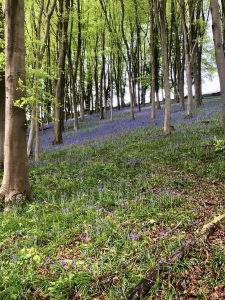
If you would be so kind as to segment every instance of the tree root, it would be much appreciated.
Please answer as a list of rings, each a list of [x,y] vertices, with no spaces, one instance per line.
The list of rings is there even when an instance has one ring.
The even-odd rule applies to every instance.
[[[0,202],[2,206],[3,204],[5,208],[4,209],[5,212],[9,211],[11,207],[12,207],[16,204],[21,203],[27,202],[25,201],[29,200],[29,196],[28,193],[25,192],[23,193],[15,191],[15,190],[10,192],[6,189],[3,186],[0,191]]]
[[[171,265],[180,260],[189,252],[198,241],[206,241],[215,231],[218,225],[221,221],[225,219],[225,214],[223,214],[214,218],[209,224],[204,225],[202,229],[195,232],[195,238],[193,239],[186,240],[185,245],[179,248],[169,257],[164,260],[164,262],[160,262],[149,272],[145,278],[143,278],[137,286],[129,291],[126,296],[126,300],[138,300],[147,295],[150,290],[154,285],[159,275]]]

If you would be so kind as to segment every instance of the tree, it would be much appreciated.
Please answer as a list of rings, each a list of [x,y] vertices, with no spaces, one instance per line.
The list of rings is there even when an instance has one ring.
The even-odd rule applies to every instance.
[[[154,23],[155,25],[154,18],[154,9],[153,4],[151,0],[149,0],[150,16],[150,29],[151,47],[151,55],[152,59],[151,64],[151,108],[152,106],[151,113],[151,118],[154,119],[156,118],[156,105],[155,101],[156,87],[156,46],[155,40],[156,42],[155,34],[156,28],[155,30]]]
[[[126,36],[124,25],[125,17],[125,9],[124,0],[120,0],[121,6],[122,15],[121,22],[121,28],[123,40],[126,48],[127,56],[127,69],[129,84],[130,99],[130,103],[131,119],[133,120],[135,119],[134,112],[134,106],[135,98],[133,86],[134,78],[133,79],[132,64],[132,56],[130,47],[127,39]]]
[[[189,117],[193,117],[194,109],[193,97],[192,84],[192,74],[193,62],[192,55],[193,57],[192,38],[192,31],[190,28],[192,25],[192,10],[190,1],[188,1],[189,9],[189,18],[187,22],[186,17],[186,12],[185,14],[186,2],[182,0],[180,2],[180,12],[182,23],[184,39],[185,57],[186,75],[188,91],[187,116],[188,115]],[[188,28],[187,24],[188,22],[189,26]]]
[[[171,100],[170,89],[169,72],[169,68],[168,47],[168,28],[166,14],[166,0],[159,0],[157,8],[157,4],[154,0],[155,10],[159,12],[159,18],[157,19],[158,27],[160,32],[161,38],[162,56],[163,76],[163,80],[165,95],[165,107],[164,128],[164,134],[167,135],[171,134]]]
[[[52,5],[48,11],[49,2],[46,9],[45,28],[42,44],[41,41],[41,37],[42,19],[44,11],[44,0],[42,0],[37,24],[35,24],[35,18],[33,22],[35,28],[36,38],[38,42],[38,48],[36,56],[35,69],[37,71],[41,70],[42,66],[42,63],[46,49],[47,42],[49,38],[50,32],[50,21],[56,5],[56,0],[53,0]],[[34,78],[35,93],[34,97],[35,101],[32,108],[32,116],[29,136],[27,148],[27,155],[31,157],[34,134],[35,134],[35,160],[38,161],[39,159],[40,146],[39,131],[39,105],[40,107],[38,96],[38,88],[39,82],[38,73]]]
[[[55,136],[52,144],[61,144],[63,141],[62,135],[63,123],[63,111],[64,97],[65,89],[64,91],[65,83],[65,64],[67,48],[68,43],[67,38],[69,11],[69,0],[59,0],[59,9],[60,13],[58,26],[59,28],[59,48],[58,61],[57,76],[56,89],[55,118],[54,130]]]
[[[221,93],[222,108],[223,120],[224,134],[225,132],[225,60],[224,47],[224,43],[222,35],[222,28],[220,12],[220,8],[218,0],[211,0],[210,3],[210,7],[212,18],[212,25],[214,41],[217,65],[220,83]]]
[[[0,120],[0,169],[4,168],[3,167],[4,155],[4,144],[5,124],[5,74],[3,69],[0,69],[0,113],[1,111]],[[0,52],[3,52],[3,44],[4,36],[3,31],[4,33],[3,22],[3,16],[2,5],[0,2]],[[2,59],[4,59],[0,57],[0,61]]]
[[[25,90],[21,87],[21,83],[25,86],[25,81],[26,77],[25,72],[25,48],[24,25],[24,0],[6,0],[6,8],[5,12],[6,22],[6,36],[5,55],[6,99],[5,132],[4,157],[4,174],[0,194],[5,200],[7,207],[12,202],[25,199],[29,196],[28,165],[28,160],[26,150],[26,133],[25,128],[26,118],[24,109],[16,106],[16,102],[25,96]]]

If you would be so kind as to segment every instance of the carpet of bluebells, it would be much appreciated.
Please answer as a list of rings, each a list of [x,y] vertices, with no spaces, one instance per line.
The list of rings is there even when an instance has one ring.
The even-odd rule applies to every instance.
[[[78,299],[83,300],[96,299],[126,299],[126,292],[138,283],[155,265],[176,251],[195,235],[196,230],[200,229],[217,215],[224,213],[225,191],[225,151],[221,118],[221,107],[218,99],[204,101],[193,119],[186,118],[185,113],[180,111],[178,105],[174,103],[172,118],[175,129],[170,137],[165,137],[162,130],[163,118],[163,109],[159,111],[157,119],[151,120],[148,106],[140,112],[136,112],[136,120],[131,122],[128,108],[114,112],[114,121],[110,122],[108,113],[104,121],[99,121],[97,115],[86,116],[79,131],[75,133],[71,119],[66,124],[66,130],[63,135],[64,144],[59,146],[50,145],[53,139],[52,124],[47,125],[41,134],[42,153],[39,163],[30,162],[30,180],[32,191],[32,201],[15,206],[7,213],[0,211],[0,299],[38,299],[43,300]],[[221,222],[214,234],[205,242],[198,241],[182,260],[168,266],[161,275],[145,299],[225,299],[225,254],[224,250],[225,238],[225,222]]]
[[[86,116],[84,121],[80,122],[81,130],[74,134],[73,125],[73,120],[69,120],[65,123],[66,131],[63,136],[64,145],[75,144],[81,144],[89,141],[102,139],[108,137],[143,126],[152,125],[158,127],[162,127],[164,118],[164,105],[162,105],[162,109],[158,110],[156,119],[152,120],[150,117],[150,108],[147,104],[139,113],[136,107],[135,121],[131,121],[129,108],[125,108],[120,110],[115,110],[113,113],[113,121],[110,121],[109,111],[105,115],[105,120],[99,120],[99,115],[95,114]],[[186,118],[186,112],[180,110],[179,104],[172,104],[172,124],[175,125],[183,123],[192,123],[211,118],[218,115],[216,114],[221,111],[221,104],[218,98],[217,100],[204,102],[201,108],[197,110],[196,115],[192,118]],[[48,148],[54,139],[53,126],[52,122],[44,127],[41,137],[41,145],[42,149]],[[62,145],[52,147],[52,149],[59,149]]]

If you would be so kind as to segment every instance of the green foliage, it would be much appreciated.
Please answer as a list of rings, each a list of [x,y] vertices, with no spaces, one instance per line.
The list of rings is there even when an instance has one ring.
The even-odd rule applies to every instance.
[[[215,151],[218,152],[225,153],[225,144],[224,139],[220,139],[214,138],[213,145],[214,143]]]
[[[160,129],[149,126],[130,131],[102,142],[96,141],[81,145],[66,146],[58,150],[43,152],[40,163],[30,162],[30,180],[33,192],[33,202],[15,207],[6,214],[0,211],[0,266],[1,270],[0,299],[38,298],[65,299],[79,294],[85,299],[93,299],[97,294],[102,295],[104,291],[109,299],[119,299],[129,288],[137,283],[159,259],[172,253],[185,241],[185,235],[195,230],[195,223],[206,210],[204,201],[212,191],[212,181],[218,184],[218,194],[224,191],[219,185],[225,181],[225,164],[220,152],[215,152],[215,147],[207,146],[214,136],[218,132],[216,143],[218,149],[222,148],[222,131],[217,132],[221,124],[217,117],[206,122],[196,121],[195,123],[176,126],[176,130],[171,137],[165,138]],[[167,283],[159,279],[150,295],[153,298],[157,289],[166,291],[162,299],[170,299],[179,292],[176,287],[176,279],[171,277],[167,282],[172,282],[164,288]],[[216,267],[218,272],[212,286],[216,286],[216,281],[224,280],[222,250],[217,246],[212,262],[213,268],[220,263],[220,268]],[[173,266],[173,273],[181,273],[191,267],[194,257],[198,261],[193,252],[191,259],[186,259],[181,263]],[[222,206],[214,204],[212,213],[217,214],[222,210]],[[67,128],[66,134],[72,134],[72,128]],[[196,197],[197,201],[191,201]]]

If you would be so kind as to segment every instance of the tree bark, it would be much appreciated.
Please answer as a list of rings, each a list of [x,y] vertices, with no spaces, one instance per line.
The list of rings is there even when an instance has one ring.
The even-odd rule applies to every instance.
[[[222,109],[223,121],[223,125],[224,133],[225,135],[225,59],[222,34],[221,28],[221,24],[220,9],[218,0],[211,0],[210,3],[210,7],[212,18],[212,25],[214,41],[216,57],[217,66],[219,77],[221,92]]]
[[[168,43],[167,30],[166,9],[166,0],[161,0],[160,12],[161,18],[161,38],[162,54],[163,74],[163,82],[165,94],[165,106],[164,127],[164,134],[167,135],[171,134],[171,101],[170,90],[169,73],[169,69],[168,48]]]
[[[5,133],[4,156],[4,174],[0,194],[5,200],[7,206],[17,200],[23,200],[29,196],[28,164],[28,160],[26,150],[26,121],[25,110],[16,106],[15,105],[15,101],[25,96],[25,91],[18,86],[20,81],[25,84],[26,75],[25,74],[25,47],[24,24],[24,0],[7,0],[5,13],[6,19],[6,46],[5,65],[6,89],[6,112]]]
[[[0,118],[0,169],[4,168],[3,167],[4,157],[4,145],[5,125],[5,71],[2,69],[0,69],[0,113],[1,111]],[[4,20],[2,8],[2,4],[0,2],[0,39],[3,40],[4,40],[4,36],[3,31],[4,33],[3,26],[4,28],[3,22]],[[4,49],[0,48],[0,52],[4,51],[2,50]]]
[[[179,56],[178,73],[178,93],[180,105],[181,110],[184,111],[185,111],[185,107],[184,90],[184,77],[185,61],[184,44],[183,40],[180,41],[181,52]]]
[[[101,121],[102,120],[104,119],[104,109],[103,105],[104,87],[104,83],[105,65],[105,52],[104,54],[105,48],[105,32],[103,28],[101,35],[102,58],[101,72],[100,79],[100,95],[99,99],[100,105],[100,113],[99,117]]]
[[[110,75],[109,73],[110,87],[110,120],[113,121],[113,60],[112,62],[113,58],[112,51],[110,54],[110,64],[109,69],[110,67],[109,71]]]
[[[94,73],[95,89],[95,111],[98,112],[99,112],[100,108],[99,97],[99,74],[98,67],[99,69],[98,54],[98,48],[99,38],[98,34],[96,34],[96,38],[95,51],[95,69]]]
[[[132,58],[131,51],[129,47],[129,44],[127,40],[124,28],[125,13],[125,9],[124,0],[120,0],[122,13],[121,24],[121,28],[123,40],[126,48],[127,55],[126,62],[127,70],[129,85],[130,100],[130,104],[131,120],[135,120],[134,112],[135,96],[133,92],[133,83],[132,64]]]
[[[223,1],[221,1],[222,5],[222,16],[223,30],[223,41],[224,53],[225,51],[225,2]]]
[[[60,45],[58,61],[57,79],[56,88],[56,96],[55,111],[55,115],[54,132],[55,136],[53,142],[53,144],[59,144],[63,143],[62,133],[63,125],[63,119],[64,121],[63,114],[64,93],[65,81],[65,75],[64,73],[65,69],[65,65],[67,45],[67,37],[68,23],[69,13],[68,15],[69,7],[69,0],[64,0],[66,1],[59,0],[61,8],[62,20],[61,28],[60,41]]]
[[[192,86],[192,51],[191,44],[192,40],[190,31],[190,27],[189,29],[189,33],[188,34],[188,29],[186,24],[185,11],[185,4],[184,0],[180,1],[180,11],[182,24],[184,37],[185,58],[186,76],[188,92],[187,112],[187,116],[191,118],[193,117],[194,111],[193,95]]]
[[[195,102],[197,107],[200,107],[202,100],[202,76],[201,72],[202,56],[202,45],[198,46],[197,47],[195,55],[194,72],[194,79],[195,97]]]
[[[155,58],[156,60],[155,47],[155,39],[154,20],[154,12],[153,5],[150,0],[149,0],[150,12],[150,16],[151,20],[150,22],[150,26],[151,50],[151,109],[151,118],[154,119],[156,118],[156,104],[155,100],[156,88],[156,63]]]
[[[35,161],[39,160],[40,145],[39,126],[39,107],[38,94],[35,94],[34,97],[36,101],[33,105],[31,115],[31,120],[29,136],[27,146],[27,151],[28,157],[30,157],[32,153],[33,143],[34,137],[35,135]],[[49,49],[50,38],[49,40],[50,28],[50,21],[56,5],[56,0],[54,0],[50,8],[47,12],[46,14],[45,25],[45,29],[42,44],[38,49],[38,52],[36,57],[37,61],[36,62],[36,70],[40,70],[41,68],[44,55],[47,45],[48,43],[48,47]],[[38,23],[37,27],[35,24],[36,32],[36,37],[39,42],[41,41],[41,36],[42,18],[44,10],[44,1],[42,1],[38,19]],[[37,74],[34,79],[34,84],[37,86],[38,84],[38,79]]]
[[[80,61],[80,87],[79,85],[80,91],[80,118],[82,122],[84,119],[85,112],[84,111],[84,93],[85,95],[84,90],[84,71],[83,69],[84,59],[81,54]]]

